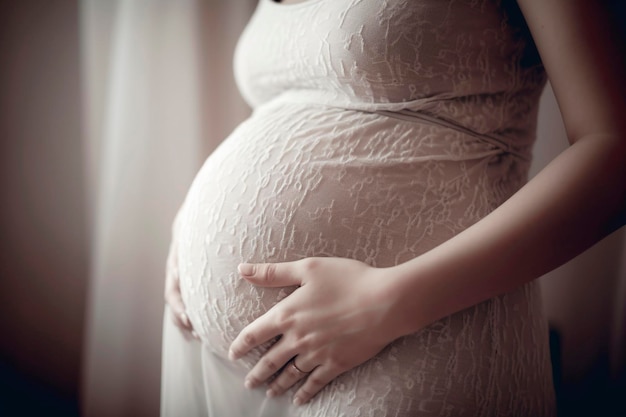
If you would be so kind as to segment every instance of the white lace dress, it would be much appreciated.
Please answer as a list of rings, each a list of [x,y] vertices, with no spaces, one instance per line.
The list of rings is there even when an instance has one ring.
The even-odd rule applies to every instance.
[[[535,129],[538,101],[546,76],[513,0],[313,0],[287,5],[261,0],[238,45],[235,57],[235,73],[240,90],[254,111],[207,160],[194,181],[185,200],[178,229],[181,287],[191,321],[202,342],[187,342],[166,318],[164,337],[162,412],[163,416],[302,416],[553,416],[553,393],[546,327],[537,284],[531,284],[438,321],[417,333],[397,340],[371,360],[337,378],[308,404],[298,408],[291,405],[291,392],[281,398],[265,399],[264,388],[248,391],[243,386],[244,377],[267,346],[232,364],[226,359],[229,344],[244,327],[293,290],[256,288],[237,276],[238,262],[279,262],[314,256],[350,257],[381,267],[401,263],[425,252],[467,228],[503,202],[525,183]]]

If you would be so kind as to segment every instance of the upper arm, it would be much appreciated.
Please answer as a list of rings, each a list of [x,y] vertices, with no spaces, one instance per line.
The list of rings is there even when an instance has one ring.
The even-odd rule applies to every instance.
[[[626,141],[625,67],[618,42],[612,37],[603,0],[598,1],[580,0],[517,0],[530,29],[540,54],[560,108],[569,139],[572,143],[585,136],[611,134]]]

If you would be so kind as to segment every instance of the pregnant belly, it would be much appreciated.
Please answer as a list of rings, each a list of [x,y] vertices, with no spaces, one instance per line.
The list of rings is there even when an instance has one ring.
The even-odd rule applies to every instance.
[[[235,270],[239,262],[282,262],[313,256],[334,256],[358,259],[375,266],[393,265],[417,256],[469,226],[494,208],[518,187],[523,176],[514,160],[503,157],[500,151],[476,139],[442,127],[392,119],[381,115],[293,104],[287,109],[283,105],[260,108],[233,132],[207,160],[195,179],[186,198],[179,228],[179,259],[182,291],[191,321],[206,345],[216,353],[225,357],[231,342],[244,327],[290,293],[294,288],[274,289],[255,287],[240,278]],[[245,357],[242,363],[252,366],[266,346]]]

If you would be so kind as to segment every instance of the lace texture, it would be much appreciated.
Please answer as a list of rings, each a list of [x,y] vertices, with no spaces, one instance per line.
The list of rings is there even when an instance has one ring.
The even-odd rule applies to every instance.
[[[492,211],[525,184],[535,129],[538,98],[545,83],[545,74],[516,8],[507,2],[487,0],[311,0],[289,6],[261,0],[239,43],[235,57],[235,71],[240,90],[255,111],[209,157],[192,184],[179,217],[178,228],[181,285],[189,316],[207,351],[217,358],[225,358],[231,341],[246,326],[294,290],[257,288],[240,279],[235,268],[239,262],[281,262],[313,256],[332,256],[358,259],[374,266],[390,266],[414,258],[454,236]],[[285,416],[553,416],[553,396],[546,327],[537,285],[531,284],[446,318],[417,333],[395,341],[372,360],[340,376],[303,408],[285,407]],[[267,349],[267,345],[237,362],[243,376]]]

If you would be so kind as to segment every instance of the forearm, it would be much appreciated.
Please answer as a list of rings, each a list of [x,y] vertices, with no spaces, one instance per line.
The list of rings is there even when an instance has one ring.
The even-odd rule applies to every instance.
[[[396,298],[399,326],[402,334],[411,333],[441,318],[513,289],[536,278],[564,263],[595,243],[619,226],[625,210],[626,171],[625,144],[613,135],[582,138],[565,151],[511,198],[479,222],[453,238],[425,254],[393,268],[395,279],[391,280],[391,293]]]

